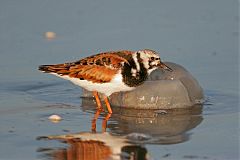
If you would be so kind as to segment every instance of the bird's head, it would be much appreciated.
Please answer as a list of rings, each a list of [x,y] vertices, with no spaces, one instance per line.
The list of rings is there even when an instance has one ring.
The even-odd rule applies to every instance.
[[[149,74],[150,73],[154,70],[158,68],[161,68],[168,71],[173,71],[172,69],[162,62],[158,53],[152,50],[148,49],[144,49],[144,50],[137,51],[137,54],[138,56],[141,60],[144,65],[145,68],[148,69]]]

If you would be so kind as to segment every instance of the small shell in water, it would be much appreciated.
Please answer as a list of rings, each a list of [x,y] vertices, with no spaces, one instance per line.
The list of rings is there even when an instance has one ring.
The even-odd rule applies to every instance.
[[[61,120],[63,119],[58,115],[52,115],[48,117],[49,120],[54,123],[57,123]]]
[[[49,40],[55,39],[56,37],[56,33],[55,32],[47,31],[49,32],[45,32],[45,38]]]

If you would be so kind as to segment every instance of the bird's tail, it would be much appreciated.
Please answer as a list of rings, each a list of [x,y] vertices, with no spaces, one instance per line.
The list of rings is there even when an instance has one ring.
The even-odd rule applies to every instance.
[[[54,66],[52,65],[40,65],[38,69],[39,70],[43,72],[48,73],[54,72],[51,68]]]
[[[69,73],[69,69],[71,66],[71,64],[69,63],[64,63],[66,64],[62,64],[46,65],[40,65],[38,69],[43,72],[46,73],[54,73],[64,75],[68,73]]]

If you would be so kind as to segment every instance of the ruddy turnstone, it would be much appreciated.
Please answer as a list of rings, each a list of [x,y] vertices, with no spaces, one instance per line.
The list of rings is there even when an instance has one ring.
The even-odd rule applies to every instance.
[[[80,86],[92,92],[96,100],[97,106],[100,110],[102,107],[101,102],[98,95],[98,92],[104,94],[104,99],[109,113],[113,113],[111,107],[107,97],[116,92],[125,91],[129,91],[134,89],[138,86],[144,83],[145,80],[147,79],[151,72],[158,68],[161,68],[169,71],[173,70],[162,62],[157,52],[147,49],[143,50],[135,51],[129,51],[125,50],[100,53],[92,56],[87,57],[77,61],[60,64],[47,65],[43,65],[39,66],[39,70],[48,73],[55,75],[64,79],[69,80],[76,85]]]

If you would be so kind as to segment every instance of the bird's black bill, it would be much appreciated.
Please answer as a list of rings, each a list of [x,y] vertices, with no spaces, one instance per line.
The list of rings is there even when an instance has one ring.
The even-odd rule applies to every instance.
[[[172,72],[173,70],[165,64],[162,62],[160,62],[159,67],[165,70]]]

